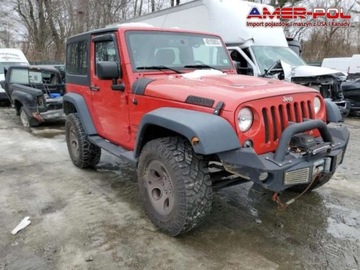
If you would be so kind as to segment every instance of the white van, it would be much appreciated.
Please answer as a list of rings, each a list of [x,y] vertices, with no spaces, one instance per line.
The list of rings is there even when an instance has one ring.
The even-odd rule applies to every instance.
[[[336,69],[349,74],[350,75],[355,74],[359,74],[360,72],[360,54],[355,54],[351,57],[347,57],[331,58],[324,58],[321,66],[324,67],[329,68]]]
[[[359,74],[360,72],[360,54],[354,54],[351,58],[349,70],[349,74]]]
[[[352,57],[338,57],[336,58],[324,58],[322,62],[321,67],[329,68],[334,69],[341,71],[345,73],[349,73],[351,58]]]
[[[22,51],[18,49],[8,48],[0,48],[0,81],[5,80],[4,74],[4,70],[10,66],[15,65],[29,65],[29,63]],[[1,88],[1,85],[0,87],[0,102],[9,100],[8,99],[8,97],[4,89]]]

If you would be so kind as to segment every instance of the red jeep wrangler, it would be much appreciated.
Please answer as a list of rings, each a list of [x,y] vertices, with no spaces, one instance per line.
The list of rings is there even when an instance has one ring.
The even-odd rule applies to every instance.
[[[102,149],[127,160],[137,168],[140,194],[150,220],[163,231],[173,236],[189,231],[201,223],[210,211],[212,203],[212,190],[250,181],[276,193],[289,188],[302,192],[317,188],[329,180],[343,159],[349,137],[347,129],[340,123],[341,117],[339,110],[335,104],[322,98],[317,90],[281,81],[237,75],[233,64],[222,41],[218,36],[211,34],[124,24],[117,27],[97,30],[70,37],[67,42],[66,77],[67,93],[64,97],[64,111],[67,115],[66,126],[66,140],[72,163],[81,168],[94,167],[99,161]]]

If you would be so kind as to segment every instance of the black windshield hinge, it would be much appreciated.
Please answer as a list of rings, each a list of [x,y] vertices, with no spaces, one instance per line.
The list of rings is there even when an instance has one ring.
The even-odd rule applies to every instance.
[[[221,111],[225,104],[225,103],[221,101],[219,102],[218,102],[214,109],[214,110],[213,114],[215,115],[219,115]]]

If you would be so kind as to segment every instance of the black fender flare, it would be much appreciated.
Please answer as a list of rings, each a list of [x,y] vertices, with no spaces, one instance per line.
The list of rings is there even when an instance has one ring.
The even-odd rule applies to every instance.
[[[93,122],[88,108],[86,104],[85,100],[81,95],[74,93],[67,93],[63,96],[64,108],[64,112],[65,114],[69,114],[69,113],[66,109],[65,103],[67,102],[72,104],[75,108],[77,113],[79,116],[85,132],[88,135],[96,135],[97,133],[95,126]]]
[[[34,98],[31,94],[17,90],[14,90],[11,95],[12,99],[14,102],[16,101],[20,102],[23,106],[30,107],[32,107],[33,106]]]
[[[330,99],[324,99],[326,108],[327,119],[325,120],[328,122],[341,122],[342,120],[342,116],[340,110],[336,104]]]
[[[217,115],[184,109],[163,107],[152,111],[144,115],[140,124],[136,142],[135,157],[139,156],[145,135],[148,127],[153,125],[168,129],[185,137],[191,142],[193,137],[199,138],[199,142],[192,145],[195,152],[204,155],[208,155],[236,149],[241,148],[240,143],[235,131],[228,121]]]

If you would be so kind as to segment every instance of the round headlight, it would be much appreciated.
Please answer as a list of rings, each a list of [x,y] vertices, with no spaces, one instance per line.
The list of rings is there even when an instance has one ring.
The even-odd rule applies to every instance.
[[[319,97],[315,97],[314,100],[314,109],[316,115],[320,110],[321,108],[321,101]]]
[[[246,132],[251,126],[253,122],[253,114],[251,110],[249,108],[245,107],[239,111],[238,118],[238,123],[239,127],[242,132]]]

